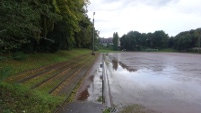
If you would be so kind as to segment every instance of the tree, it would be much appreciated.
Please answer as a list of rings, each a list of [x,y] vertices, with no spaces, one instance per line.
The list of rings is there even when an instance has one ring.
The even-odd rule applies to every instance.
[[[117,51],[118,49],[119,41],[119,37],[117,32],[114,32],[113,35],[113,50]]]
[[[201,30],[201,28],[198,28],[198,29],[186,31],[180,33],[174,37],[174,48],[178,50],[190,50],[191,48],[198,47],[199,43],[199,38]]]
[[[26,44],[30,42],[30,39],[39,40],[41,31],[40,23],[39,22],[40,18],[40,14],[36,11],[34,10],[32,6],[29,6],[29,2],[25,2],[25,1],[19,3],[13,0],[3,0],[1,1],[0,2],[0,14],[1,12],[0,19],[0,23],[1,21],[0,28],[0,37],[1,43],[0,48],[5,52],[9,52],[12,50],[18,50],[24,45],[22,44]]]
[[[173,48],[174,46],[174,42],[175,38],[174,37],[170,37],[168,40],[168,48]]]
[[[167,34],[165,34],[165,32],[161,30],[162,31],[156,31],[153,33],[152,40],[153,44],[152,47],[155,48],[167,48],[168,44],[168,38],[169,38]]]
[[[39,44],[41,39],[47,39],[46,35],[47,35],[49,31],[53,30],[54,24],[54,23],[60,19],[60,16],[53,12],[53,10],[50,3],[51,3],[50,0],[45,0],[47,1],[40,2],[36,0],[32,1],[32,0],[23,1],[19,0],[2,0],[0,3],[0,14],[1,12],[0,20],[2,23],[0,26],[0,30],[5,31],[0,34],[1,40],[4,42],[1,44],[1,48],[5,51],[7,52],[14,51],[20,51],[24,48],[21,48],[25,46],[32,48],[29,46],[33,46],[36,47],[35,45]]]
[[[120,39],[120,43],[121,41],[120,45],[121,43],[120,48],[122,50],[127,50],[128,46],[127,48],[126,39],[126,35],[124,34]]]
[[[137,31],[131,31],[121,37],[121,49],[125,49],[131,51],[137,51],[147,48],[158,48],[156,49],[163,48],[167,48],[168,44],[168,38],[169,38],[167,34],[166,35],[164,31],[156,31],[153,33],[140,33]]]
[[[140,38],[141,40],[141,44],[142,48],[146,48],[145,47],[147,48],[148,46],[148,42],[147,44],[148,38],[148,37],[146,33],[142,33]]]
[[[89,47],[90,44],[91,46],[91,42],[92,32],[93,26],[91,22],[90,23],[90,19],[86,16],[83,16],[82,19],[79,24],[80,28],[80,31],[75,33],[76,48],[77,47]]]
[[[121,37],[120,42],[121,40],[121,47],[122,45],[121,49],[124,50],[124,49],[127,50],[132,51],[136,50],[140,50],[143,45],[142,46],[143,42],[143,41],[141,37],[141,33],[140,33],[137,31],[131,31]]]

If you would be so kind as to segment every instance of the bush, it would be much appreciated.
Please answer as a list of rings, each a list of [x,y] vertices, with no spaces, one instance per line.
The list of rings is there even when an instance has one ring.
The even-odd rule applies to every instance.
[[[27,55],[22,52],[17,52],[12,54],[12,58],[15,60],[26,60],[27,56]]]
[[[0,57],[0,61],[6,59],[5,57],[1,56]]]
[[[30,90],[25,86],[18,84],[9,84],[4,82],[0,82],[0,89],[2,90],[0,93],[0,101],[1,106],[0,107],[0,111],[2,108],[3,112],[4,113],[52,113],[57,106],[62,102],[60,98],[58,97],[54,97],[48,94],[44,94],[40,92],[37,90]],[[0,112],[2,112],[1,110]]]
[[[9,76],[11,68],[9,67],[0,67],[0,80],[2,80],[7,77]]]
[[[5,59],[4,58],[2,55],[3,54],[0,50],[0,61]]]

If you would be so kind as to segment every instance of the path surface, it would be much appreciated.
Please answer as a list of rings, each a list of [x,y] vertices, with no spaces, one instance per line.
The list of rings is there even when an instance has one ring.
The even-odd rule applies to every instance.
[[[102,113],[105,108],[105,106],[100,102],[97,100],[100,99],[102,96],[102,68],[101,70],[100,65],[102,62],[102,55],[98,55],[97,59],[96,60],[91,68],[86,74],[85,78],[84,78],[76,95],[76,97],[74,101],[69,103],[65,103],[58,112],[59,113]]]
[[[62,110],[61,110],[57,113],[102,113],[104,108],[103,107],[101,104],[93,103],[94,102],[90,102],[84,101],[86,102],[72,102],[67,104],[63,106]]]

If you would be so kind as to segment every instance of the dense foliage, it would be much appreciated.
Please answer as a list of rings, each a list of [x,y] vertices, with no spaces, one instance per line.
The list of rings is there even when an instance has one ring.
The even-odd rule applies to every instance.
[[[119,47],[119,37],[117,32],[114,32],[113,37],[113,50],[118,50],[119,49],[118,45]]]
[[[179,34],[174,37],[169,37],[164,31],[160,30],[161,31],[156,31],[153,33],[140,33],[137,31],[131,31],[126,34],[125,34],[120,38],[121,46],[121,50],[136,51],[137,51],[149,48],[154,49],[161,49],[172,48],[181,51],[185,50],[186,51],[190,51],[194,49],[192,48],[196,48],[200,47],[201,33],[201,28],[197,28],[199,29],[187,31],[179,33]]]
[[[135,50],[142,50],[144,48],[153,48],[157,49],[161,48],[159,49],[165,48],[169,45],[167,45],[168,39],[168,35],[163,31],[156,31],[153,33],[144,34],[146,33],[140,33],[137,31],[131,31],[121,37],[120,39],[121,45],[121,49],[124,50],[134,51]]]
[[[195,48],[200,46],[201,30],[201,28],[197,28],[199,29],[187,31],[179,33],[179,34],[174,37],[174,42],[172,46],[176,49],[179,50],[187,50],[191,48]]]
[[[91,22],[87,15],[87,10],[86,8],[89,3],[89,0],[1,0],[0,3],[0,48],[1,52],[7,53],[11,52],[22,51],[29,53],[38,52],[55,52],[61,49],[71,49],[74,47],[85,47],[89,48],[91,44],[92,32],[93,27]]]

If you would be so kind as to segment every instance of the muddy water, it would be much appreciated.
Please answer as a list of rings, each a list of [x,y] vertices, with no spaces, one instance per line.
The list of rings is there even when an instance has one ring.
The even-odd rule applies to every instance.
[[[84,79],[78,92],[76,98],[76,100],[81,101],[86,101],[98,103],[103,103],[101,102],[102,96],[102,69],[100,65],[102,64],[102,55],[98,55],[100,56],[97,59],[97,60],[87,74],[85,79]]]
[[[148,109],[158,112],[167,113],[201,113],[201,55],[194,54],[172,53],[137,53],[121,52],[123,53],[110,53],[106,58],[107,65],[107,69],[109,74],[110,86],[113,104],[120,109],[124,106],[130,106],[128,105],[138,104],[144,106]]]

